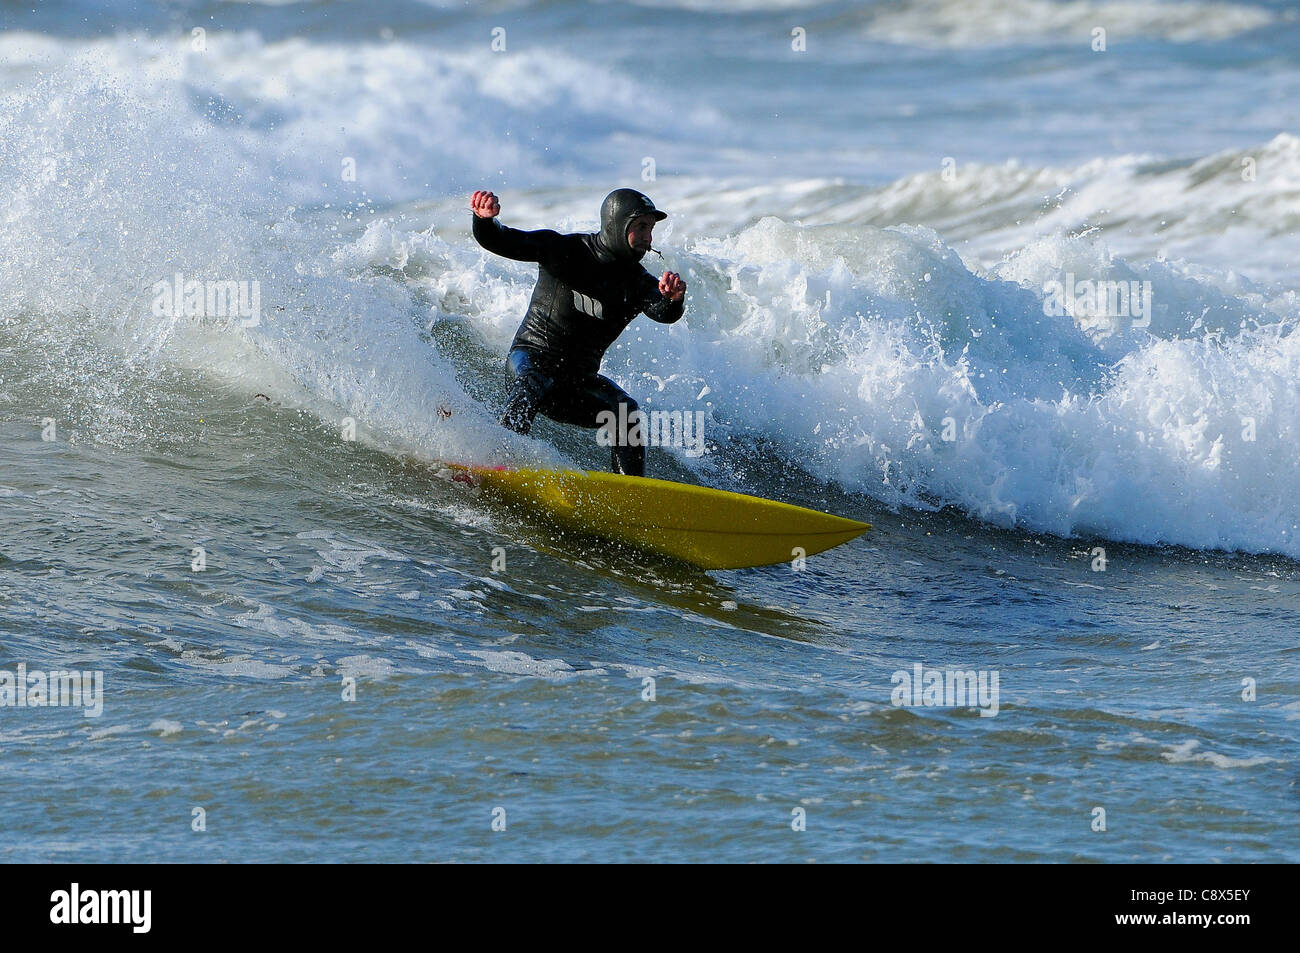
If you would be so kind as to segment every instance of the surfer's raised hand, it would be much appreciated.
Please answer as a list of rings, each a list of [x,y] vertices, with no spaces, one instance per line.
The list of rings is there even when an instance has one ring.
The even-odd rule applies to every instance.
[[[659,292],[670,300],[679,302],[683,298],[686,288],[686,284],[676,272],[665,271],[659,282]]]
[[[496,195],[490,191],[479,190],[474,192],[471,201],[471,208],[476,216],[483,218],[492,218],[500,214],[500,204]]]

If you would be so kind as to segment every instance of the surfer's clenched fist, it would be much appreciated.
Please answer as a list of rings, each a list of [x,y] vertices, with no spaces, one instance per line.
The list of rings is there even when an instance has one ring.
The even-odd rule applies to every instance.
[[[500,204],[496,195],[490,191],[479,190],[474,192],[471,201],[471,209],[478,218],[493,218],[500,214]]]
[[[665,271],[659,282],[659,292],[670,300],[675,302],[683,299],[686,288],[686,284],[676,272]]]

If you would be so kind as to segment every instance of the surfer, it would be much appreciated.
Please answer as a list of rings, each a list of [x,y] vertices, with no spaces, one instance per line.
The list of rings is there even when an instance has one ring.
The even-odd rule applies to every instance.
[[[563,234],[550,230],[523,231],[504,226],[497,218],[501,208],[496,194],[477,190],[471,198],[474,237],[487,251],[515,260],[539,263],[539,272],[528,310],[513,340],[507,361],[514,378],[500,423],[525,435],[538,412],[558,422],[591,428],[601,426],[597,416],[608,410],[617,420],[630,419],[639,406],[621,387],[598,373],[604,352],[640,312],[659,323],[672,324],[683,316],[686,285],[678,274],[666,270],[658,280],[639,263],[651,246],[653,225],[667,217],[645,194],[624,187],[611,192],[602,203],[600,232]],[[612,468],[615,473],[644,476],[645,448],[617,438],[612,449]]]

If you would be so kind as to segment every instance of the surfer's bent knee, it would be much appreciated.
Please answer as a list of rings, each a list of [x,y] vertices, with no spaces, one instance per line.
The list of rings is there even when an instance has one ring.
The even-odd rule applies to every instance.
[[[535,363],[532,354],[521,348],[515,348],[509,354],[507,362],[515,377],[508,394],[505,408],[499,420],[500,424],[520,434],[527,434],[536,415],[553,384],[553,378],[542,372]]]

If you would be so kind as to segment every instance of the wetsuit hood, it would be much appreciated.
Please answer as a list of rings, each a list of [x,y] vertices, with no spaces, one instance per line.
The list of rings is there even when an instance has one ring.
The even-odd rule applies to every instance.
[[[601,230],[597,239],[602,247],[616,259],[628,261],[640,261],[645,253],[637,250],[628,243],[627,234],[629,223],[639,215],[652,214],[658,222],[667,217],[667,213],[658,210],[649,197],[634,189],[622,188],[612,192],[604,199],[601,209]]]

